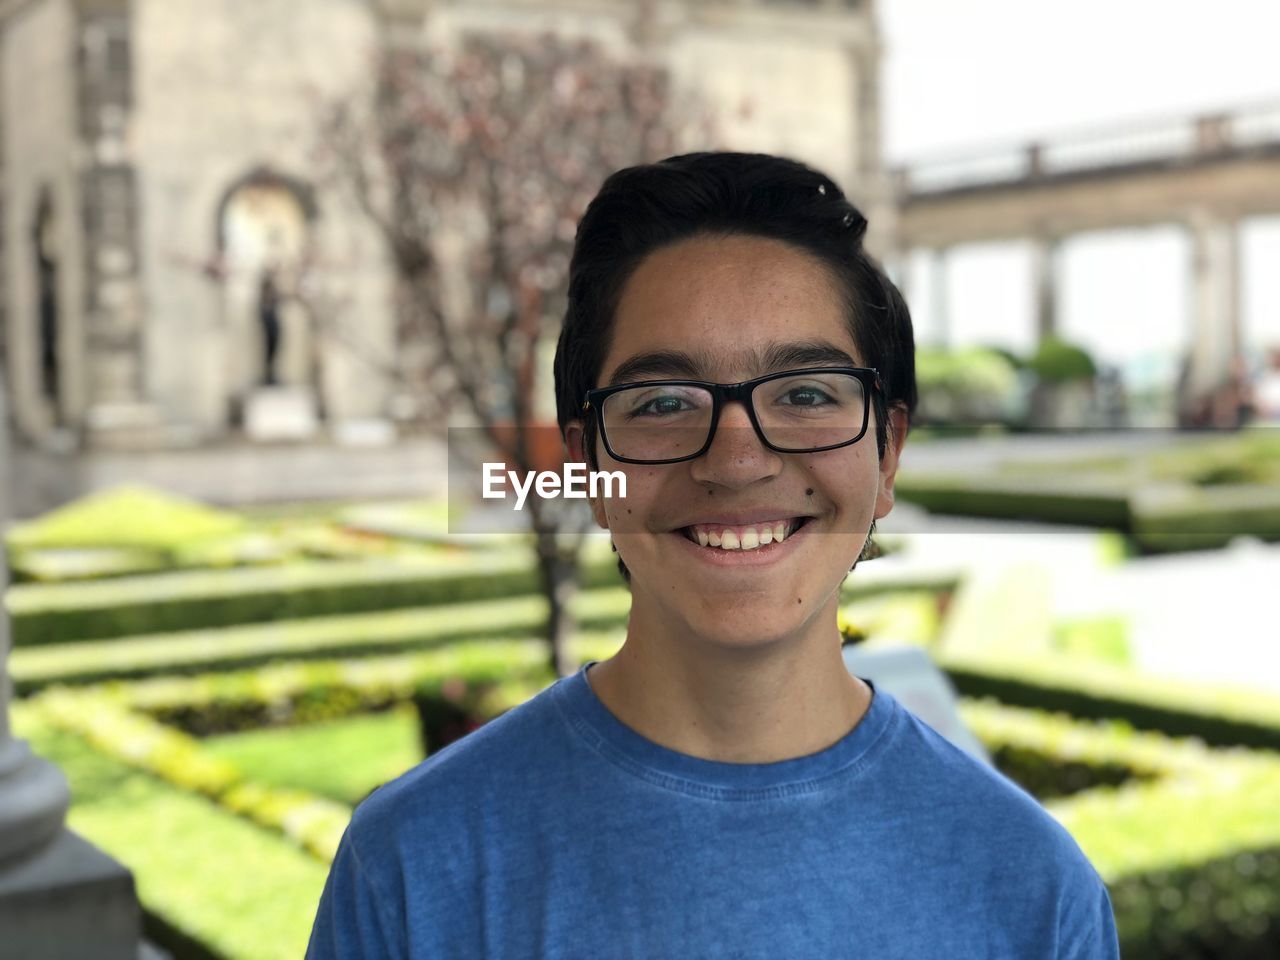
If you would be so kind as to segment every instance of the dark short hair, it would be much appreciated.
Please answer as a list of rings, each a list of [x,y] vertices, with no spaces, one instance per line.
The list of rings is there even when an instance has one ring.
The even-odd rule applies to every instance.
[[[657,250],[694,237],[743,235],[779,240],[815,257],[828,267],[842,292],[850,333],[865,363],[879,370],[884,389],[873,401],[880,458],[884,458],[890,405],[905,408],[909,424],[917,404],[912,322],[903,296],[863,245],[868,221],[828,176],[798,161],[772,155],[728,152],[699,152],[619,170],[608,177],[580,220],[569,270],[568,305],[554,360],[557,416],[562,435],[570,421],[580,417],[585,391],[596,386],[611,341],[614,318],[625,284],[643,260]],[[594,418],[586,419],[583,442],[590,467],[596,470]],[[624,579],[631,579],[620,559]]]

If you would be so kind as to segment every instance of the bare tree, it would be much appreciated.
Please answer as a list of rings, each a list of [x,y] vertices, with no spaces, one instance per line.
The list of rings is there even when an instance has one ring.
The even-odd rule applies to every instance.
[[[397,275],[399,375],[416,393],[437,399],[430,413],[440,424],[451,400],[473,419],[488,448],[520,474],[546,467],[533,440],[537,431],[556,428],[535,421],[534,400],[539,390],[539,343],[556,339],[564,313],[568,268],[577,221],[604,178],[615,169],[669,155],[685,136],[710,136],[710,113],[684,96],[678,111],[668,73],[641,58],[624,63],[588,40],[487,34],[468,36],[449,49],[387,49],[380,54],[371,95],[330,104],[323,127],[324,148],[333,170],[385,239]],[[576,668],[567,655],[565,640],[574,631],[569,609],[588,515],[531,495],[528,504],[540,579],[550,610],[546,631],[552,667],[562,677]]]

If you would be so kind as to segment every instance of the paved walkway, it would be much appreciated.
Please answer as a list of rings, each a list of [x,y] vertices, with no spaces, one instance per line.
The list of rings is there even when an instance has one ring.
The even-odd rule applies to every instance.
[[[1225,549],[1136,559],[1117,565],[1106,565],[1098,537],[1093,531],[992,520],[929,516],[911,505],[899,504],[879,526],[881,533],[901,535],[904,547],[902,557],[891,557],[902,571],[953,567],[992,583],[1013,568],[1034,588],[1042,583],[1053,620],[1119,615],[1128,620],[1130,644],[1136,666],[1147,672],[1186,679],[1233,683],[1280,692],[1280,545],[1240,539]]]
[[[992,469],[1002,462],[1071,460],[1149,452],[1180,445],[1201,443],[1216,438],[1233,436],[1229,431],[1180,431],[1162,428],[1109,430],[1086,433],[1054,432],[938,439],[912,444],[910,434],[903,452],[901,466],[903,470],[923,472]]]
[[[15,450],[12,465],[13,516],[19,519],[32,517],[91,492],[126,483],[140,483],[221,505],[319,500],[442,497],[446,488],[446,449],[443,442],[434,438],[401,439],[388,446],[346,447],[329,444],[252,444],[244,442],[186,450],[147,452],[98,452],[86,454],[60,454],[31,450]]]

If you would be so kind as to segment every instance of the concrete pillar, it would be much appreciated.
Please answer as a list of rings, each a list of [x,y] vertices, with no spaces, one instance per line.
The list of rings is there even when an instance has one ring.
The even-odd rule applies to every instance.
[[[10,637],[7,613],[0,603],[0,960],[58,960],[69,957],[93,957],[102,960],[131,960],[150,955],[141,945],[141,916],[132,876],[123,866],[63,826],[71,798],[66,778],[55,765],[34,755],[26,742],[13,738],[9,723],[11,680],[6,671]],[[9,516],[9,480],[8,421],[5,409],[4,371],[0,368],[0,533],[6,529]],[[0,597],[8,585],[7,554],[0,548]]]
[[[890,256],[886,258],[885,267],[890,278],[897,287],[910,308],[914,308],[914,285],[912,277],[912,249],[899,247],[894,249]]]
[[[1186,387],[1191,398],[1202,396],[1223,385],[1229,376],[1233,359],[1241,352],[1240,305],[1240,277],[1238,223],[1200,208],[1192,213],[1189,224],[1192,237],[1192,294],[1193,316],[1190,350],[1192,358]]]
[[[935,248],[929,252],[930,288],[933,327],[936,344],[943,347],[950,347],[952,338],[948,310],[947,269],[947,252],[945,248]]]
[[[9,722],[9,704],[12,683],[6,669],[10,642],[8,614],[0,603],[0,876],[4,871],[4,861],[33,851],[49,843],[61,829],[70,800],[67,781],[58,768],[33,754],[25,741],[15,740],[11,733]],[[0,535],[7,529],[9,514],[9,489],[11,460],[8,449],[8,420],[5,401],[4,371],[0,369]],[[8,585],[7,553],[0,548],[0,597]]]
[[[855,166],[859,183],[876,182],[882,175],[882,118],[880,89],[882,46],[878,41],[852,45],[849,55],[856,87],[854,101],[858,108],[854,120],[856,128],[854,150]]]
[[[144,366],[146,313],[140,285],[138,176],[128,153],[128,121],[132,107],[133,33],[129,4],[123,0],[95,0],[78,8],[78,137],[87,161],[80,168],[78,189],[83,227],[84,339],[87,367],[83,381],[88,392],[84,423],[90,446],[150,446],[164,444],[163,412],[147,399]]]
[[[1057,330],[1057,278],[1059,243],[1058,238],[1049,234],[1040,234],[1032,237],[1032,258],[1031,265],[1034,296],[1037,337],[1037,343],[1055,335]]]

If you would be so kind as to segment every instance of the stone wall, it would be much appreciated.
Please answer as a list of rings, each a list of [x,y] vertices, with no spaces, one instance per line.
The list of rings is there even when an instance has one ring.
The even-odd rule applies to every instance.
[[[301,211],[288,257],[303,245],[324,289],[318,318],[287,300],[279,371],[284,382],[311,386],[333,420],[384,416],[393,393],[377,369],[396,360],[391,274],[382,241],[346,195],[317,179],[317,123],[323,104],[367,82],[379,44],[454,37],[461,31],[507,29],[588,35],[623,56],[644,45],[671,68],[679,88],[697,91],[716,106],[723,143],[685,143],[688,150],[718,146],[789,154],[830,172],[870,217],[873,252],[893,233],[892,208],[879,161],[879,45],[871,3],[728,0],[657,3],[651,15],[637,20],[638,4],[614,0],[70,0],[0,0],[3,23],[3,243],[16,413],[28,433],[39,434],[53,421],[39,403],[35,284],[29,229],[39,190],[47,189],[59,226],[64,411],[77,423],[150,408],[191,443],[226,436],[236,405],[260,378],[262,346],[255,293],[265,259],[245,260],[233,216],[247,197],[275,193],[274,203]]]
[[[293,183],[315,205],[309,227],[315,256],[339,303],[342,330],[330,339],[317,372],[309,361],[308,319],[296,303],[284,310],[285,382],[304,382],[318,372],[334,419],[381,415],[387,393],[357,356],[368,351],[385,360],[392,355],[389,278],[379,240],[347,201],[313,181],[319,103],[350,88],[368,74],[379,34],[369,4],[355,0],[134,0],[134,41],[137,98],[132,123],[142,214],[141,244],[148,315],[148,386],[172,417],[187,420],[208,435],[225,429],[230,404],[256,381],[261,345],[253,297],[245,292],[254,280],[234,274],[219,283],[202,270],[222,253],[225,241],[219,220],[236,185],[255,181],[255,173]]]
[[[70,0],[41,0],[11,7],[0,28],[0,89],[4,122],[3,153],[3,234],[5,319],[14,421],[22,435],[32,437],[46,435],[58,418],[53,404],[43,399],[40,376],[39,285],[34,230],[43,198],[55,225],[51,239],[58,255],[56,295],[59,319],[58,352],[61,369],[58,403],[65,423],[78,424],[86,407],[86,382],[83,352],[83,233],[81,223],[81,185],[77,174],[75,61],[76,49],[75,11]]]
[[[442,38],[467,30],[515,29],[589,35],[621,55],[635,49],[637,41],[648,43],[684,89],[693,90],[715,105],[727,148],[783,153],[821,167],[857,198],[870,198],[882,191],[879,157],[866,154],[878,150],[878,92],[870,87],[879,69],[879,49],[871,6],[864,4],[774,2],[690,2],[657,4],[650,20],[635,22],[636,4],[602,0],[560,0],[550,3],[521,0],[440,0],[432,5],[431,30]],[[705,148],[707,144],[689,144],[690,149]]]
[[[824,0],[818,4],[785,0],[689,0],[683,3],[656,3],[645,20],[636,20],[637,3],[617,0],[435,0],[428,30],[443,39],[465,30],[516,29],[588,35],[621,55],[634,50],[638,43],[648,43],[684,89],[696,91],[715,106],[724,140],[721,144],[686,143],[688,149],[724,148],[779,153],[813,164],[832,176],[869,218],[868,249],[881,258],[891,258],[897,213],[881,156],[881,110],[879,82],[882,52],[875,7],[869,0]]]

